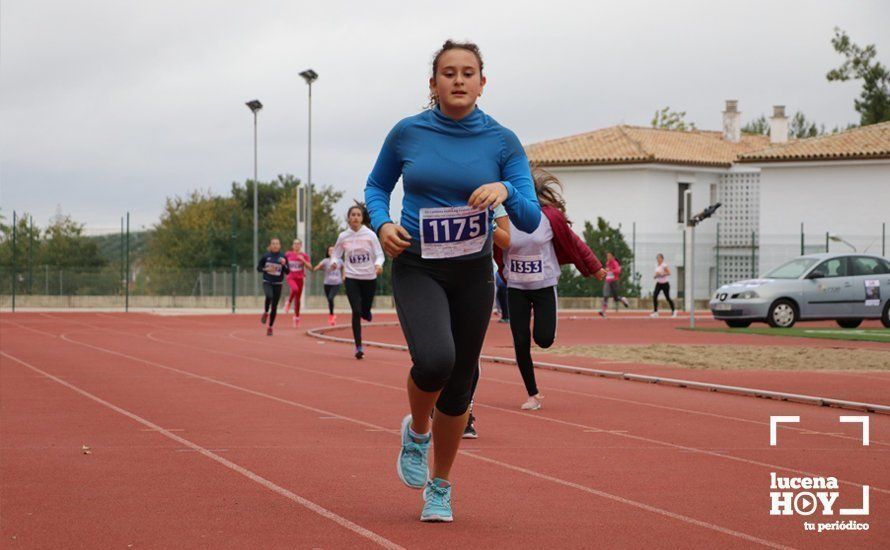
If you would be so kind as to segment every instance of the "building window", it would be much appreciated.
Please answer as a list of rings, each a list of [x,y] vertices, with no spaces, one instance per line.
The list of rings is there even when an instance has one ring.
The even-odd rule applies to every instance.
[[[710,186],[710,200],[709,204],[712,205],[718,202],[717,197],[718,194],[717,189],[717,184],[715,183],[711,183]]]
[[[678,182],[678,210],[677,223],[686,223],[685,202],[685,193],[690,187],[689,183]]]

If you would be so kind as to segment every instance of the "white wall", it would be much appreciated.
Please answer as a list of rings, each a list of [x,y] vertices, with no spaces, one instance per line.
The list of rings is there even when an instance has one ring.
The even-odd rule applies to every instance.
[[[718,182],[720,171],[692,169],[688,171],[669,166],[657,165],[618,166],[549,169],[563,182],[569,218],[575,222],[574,229],[581,236],[585,220],[594,223],[599,215],[615,226],[620,224],[625,239],[631,245],[633,225],[636,221],[636,272],[640,273],[643,296],[651,294],[654,284],[652,277],[657,252],[663,253],[671,267],[683,264],[682,233],[683,225],[677,223],[678,182],[689,182],[693,195],[693,214],[708,206],[710,199],[710,184]],[[697,271],[696,298],[707,298],[710,290],[709,271],[714,264],[712,249],[715,238],[715,223],[705,221],[696,231],[696,261]],[[675,268],[671,283],[674,298],[679,287]],[[605,256],[605,251],[594,251],[599,256]],[[629,261],[623,261],[625,267],[630,268]]]
[[[862,251],[870,245],[869,252],[880,254],[882,222],[890,225],[890,160],[862,162],[780,163],[762,165],[760,185],[760,228],[764,240],[774,239],[779,235],[799,235],[801,221],[804,225],[807,246],[824,246],[826,232],[836,233]],[[782,259],[773,256],[761,258],[761,271],[768,271]],[[830,250],[850,250],[844,244],[831,242]],[[792,253],[799,253],[799,242],[790,247]]]

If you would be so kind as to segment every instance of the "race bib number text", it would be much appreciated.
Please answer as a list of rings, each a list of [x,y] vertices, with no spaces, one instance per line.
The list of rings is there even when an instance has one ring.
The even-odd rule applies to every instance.
[[[429,208],[421,209],[421,242],[422,258],[448,258],[468,255],[481,251],[487,238],[488,230],[488,210],[481,211],[468,207],[451,207],[449,208]]]

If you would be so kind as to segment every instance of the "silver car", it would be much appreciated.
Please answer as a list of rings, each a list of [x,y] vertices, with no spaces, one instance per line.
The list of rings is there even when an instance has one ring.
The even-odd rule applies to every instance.
[[[852,253],[824,253],[806,255],[794,259],[769,272],[762,279],[746,280],[722,286],[718,289],[709,303],[714,318],[725,321],[728,326],[735,328],[745,328],[755,321],[765,322],[774,327],[792,327],[797,321],[816,320],[835,320],[842,328],[856,328],[865,319],[880,319],[885,327],[890,328],[890,261],[877,256]]]

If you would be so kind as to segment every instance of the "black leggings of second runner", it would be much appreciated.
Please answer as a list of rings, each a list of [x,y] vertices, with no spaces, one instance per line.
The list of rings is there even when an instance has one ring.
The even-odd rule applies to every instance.
[[[409,375],[420,390],[427,392],[441,391],[435,407],[438,411],[449,416],[460,416],[466,412],[471,400],[471,391],[484,339],[489,323],[494,295],[494,285],[490,255],[468,260],[425,260],[414,254],[404,253],[394,260],[392,274],[394,298],[400,323],[408,345],[413,365]]]
[[[516,358],[528,395],[533,396],[538,394],[530,348],[532,335],[536,344],[542,348],[549,348],[555,340],[557,324],[557,298],[554,286],[535,290],[508,288],[508,299],[510,314],[510,326],[513,337]],[[531,315],[534,310],[534,328],[530,331]]]
[[[672,313],[675,309],[675,305],[670,296],[670,282],[666,283],[656,283],[655,289],[653,297],[654,311],[657,312],[658,310],[658,304],[659,294],[663,292],[667,301],[671,308]]]
[[[362,345],[361,328],[361,318],[371,321],[371,310],[376,290],[377,279],[369,280],[363,280],[346,278],[345,286],[347,296],[352,312],[352,328],[356,347]]]
[[[269,327],[273,326],[276,318],[278,305],[282,291],[282,284],[273,284],[264,282],[263,287],[265,296],[264,311],[270,314],[269,321]]]
[[[330,316],[334,314],[334,307],[335,297],[338,295],[340,284],[334,285],[325,284],[324,287],[325,295],[328,302]]]

